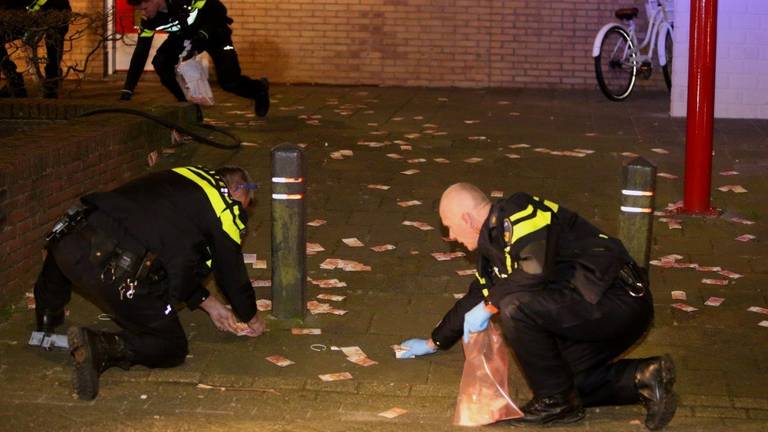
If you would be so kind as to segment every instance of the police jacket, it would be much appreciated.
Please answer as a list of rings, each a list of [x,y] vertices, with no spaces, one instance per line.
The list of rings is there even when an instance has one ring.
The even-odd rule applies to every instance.
[[[13,10],[26,10],[29,12],[36,12],[40,10],[71,10],[69,0],[2,0],[0,3],[0,9]]]
[[[143,18],[140,23],[138,40],[131,59],[123,90],[134,90],[142,74],[151,49],[152,41],[156,31],[163,31],[169,33],[174,37],[179,37],[186,40],[197,40],[214,38],[221,33],[232,34],[229,25],[234,21],[227,16],[227,9],[220,0],[166,0],[168,12],[160,12],[154,17],[150,19]]]
[[[96,209],[88,217],[88,223],[109,234],[121,247],[140,254],[142,248],[155,254],[167,277],[160,283],[161,293],[172,305],[183,301],[191,308],[195,308],[210,294],[200,283],[212,271],[218,286],[229,301],[236,316],[246,323],[256,314],[255,296],[242,258],[241,237],[245,230],[247,215],[238,202],[231,198],[222,179],[212,171],[197,167],[184,167],[150,174],[132,181],[109,192],[92,193],[81,198],[83,204]]]
[[[620,270],[631,258],[620,241],[605,234],[579,215],[553,202],[523,193],[517,193],[493,204],[479,234],[476,279],[470,286],[467,294],[454,305],[432,332],[432,339],[440,348],[447,349],[462,336],[464,315],[477,304],[484,301],[490,310],[498,310],[499,302],[510,293],[543,289],[576,289],[587,302],[597,303],[606,289],[615,281]]]

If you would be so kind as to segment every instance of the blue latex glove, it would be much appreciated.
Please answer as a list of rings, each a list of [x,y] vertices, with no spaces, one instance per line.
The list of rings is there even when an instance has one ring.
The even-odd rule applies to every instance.
[[[463,339],[465,343],[469,343],[469,337],[470,333],[474,333],[482,331],[486,329],[492,314],[485,307],[484,302],[481,302],[465,314],[464,325],[464,332]]]
[[[437,349],[430,346],[427,339],[421,339],[415,338],[404,341],[400,345],[403,347],[408,349],[408,351],[404,353],[402,358],[413,358],[416,356],[431,354],[437,351]]]

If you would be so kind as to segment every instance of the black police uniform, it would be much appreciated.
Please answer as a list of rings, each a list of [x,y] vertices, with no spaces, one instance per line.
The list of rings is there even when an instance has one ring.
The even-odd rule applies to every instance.
[[[40,315],[60,312],[69,301],[72,284],[83,290],[84,295],[111,314],[123,330],[119,335],[125,341],[130,363],[154,367],[171,367],[182,363],[188,351],[185,334],[177,316],[177,310],[181,303],[195,309],[210,294],[200,283],[212,271],[218,286],[229,301],[237,318],[244,322],[250,321],[256,313],[255,297],[242,259],[241,236],[245,229],[246,214],[237,201],[232,200],[222,179],[213,172],[202,168],[184,167],[147,175],[108,192],[94,193],[81,198],[87,217],[49,244],[48,253],[34,291],[40,321]]]
[[[481,230],[478,245],[477,280],[472,283],[466,296],[458,301],[433,331],[432,338],[440,348],[447,349],[461,337],[465,313],[483,300],[498,311],[505,338],[513,349],[535,397],[539,398],[576,391],[584,406],[613,405],[639,402],[634,375],[640,360],[614,360],[645,333],[654,317],[650,291],[620,241],[606,235],[577,214],[552,202],[523,193],[518,193],[494,204]]]
[[[227,16],[227,10],[220,0],[166,0],[168,12],[159,12],[154,18],[141,20],[138,41],[131,60],[123,91],[132,94],[140,78],[149,55],[155,31],[163,31],[169,34],[167,39],[158,49],[152,62],[162,84],[180,101],[186,101],[185,95],[176,79],[175,69],[185,48],[184,41],[190,41],[194,52],[208,51],[215,66],[219,84],[224,90],[246,98],[255,99],[258,93],[265,91],[265,80],[254,80],[242,74],[238,59],[231,36],[232,32],[230,24],[234,21]]]
[[[64,46],[64,39],[68,31],[69,25],[67,23],[59,27],[48,29],[45,34],[45,43],[47,59],[44,69],[45,73],[45,80],[43,84],[44,96],[48,98],[56,98],[58,94],[58,88],[62,75],[60,64],[62,59]],[[8,81],[7,96],[14,97],[27,97],[23,76],[17,72],[16,64],[11,60],[4,44],[23,38],[24,34],[10,34],[0,30],[0,68]],[[25,10],[29,13],[37,13],[43,11],[72,11],[68,0],[9,0],[0,5],[0,10]]]

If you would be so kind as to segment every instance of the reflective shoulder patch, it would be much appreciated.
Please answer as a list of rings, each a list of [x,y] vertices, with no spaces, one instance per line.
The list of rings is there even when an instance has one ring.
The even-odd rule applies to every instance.
[[[506,244],[510,244],[512,236],[512,233],[513,229],[512,224],[509,220],[505,218],[503,223],[504,225],[504,240]]]

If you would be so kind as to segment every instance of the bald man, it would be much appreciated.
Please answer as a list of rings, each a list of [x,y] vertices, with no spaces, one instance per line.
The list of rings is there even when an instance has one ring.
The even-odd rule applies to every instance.
[[[533,399],[521,408],[525,416],[512,422],[519,424],[571,423],[584,419],[584,407],[642,403],[647,411],[645,426],[652,430],[659,430],[671,421],[676,409],[674,364],[668,355],[643,359],[616,359],[646,333],[653,318],[653,302],[644,273],[632,260],[620,241],[605,234],[577,214],[553,202],[521,192],[493,203],[475,185],[457,182],[442,194],[439,213],[450,237],[478,255],[476,277],[466,295],[449,310],[428,339],[410,339],[402,343],[408,350],[407,357],[431,354],[440,349],[448,349],[462,337],[485,329],[491,317],[497,317],[533,393]]]

